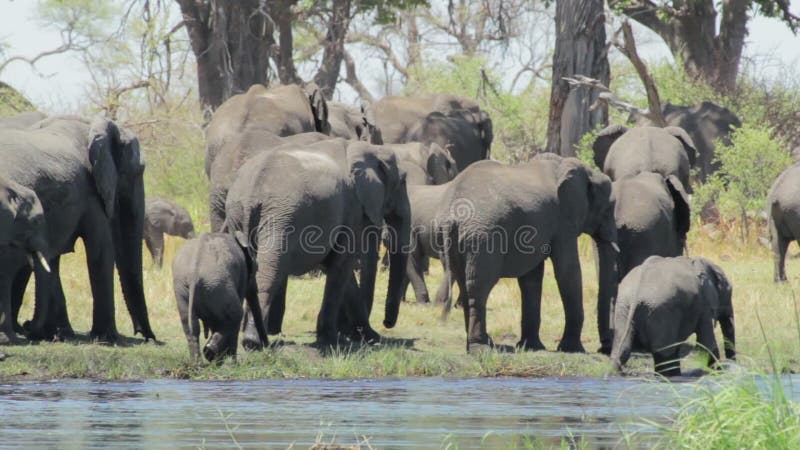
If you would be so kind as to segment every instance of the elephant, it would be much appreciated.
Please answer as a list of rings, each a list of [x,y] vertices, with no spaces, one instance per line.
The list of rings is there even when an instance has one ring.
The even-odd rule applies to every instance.
[[[682,184],[674,174],[664,178],[660,173],[643,172],[634,176],[613,182],[612,189],[615,205],[614,213],[620,250],[618,268],[620,279],[650,256],[655,255],[669,257],[682,255],[685,247],[686,235],[690,228],[690,211],[689,198]]]
[[[330,136],[353,140],[360,140],[379,145],[383,144],[382,135],[367,111],[367,106],[363,105],[359,108],[336,102],[328,102],[328,118],[330,125]]]
[[[248,159],[261,152],[270,151],[285,145],[304,145],[332,138],[328,135],[317,132],[301,133],[285,137],[281,137],[273,133],[257,129],[247,129],[240,134],[228,140],[218,153],[211,168],[210,177],[210,192],[209,202],[211,231],[219,231],[225,219],[225,199],[238,170]]]
[[[692,140],[683,129],[676,127],[668,127],[662,128],[646,126],[630,128],[620,125],[612,125],[600,131],[593,144],[594,162],[614,181],[643,172],[655,172],[664,176],[675,175],[691,194],[690,171],[696,160],[696,150]]]
[[[590,168],[577,159],[552,156],[517,165],[507,165],[492,161],[482,161],[469,166],[450,183],[444,192],[435,221],[435,237],[448,280],[455,280],[460,288],[457,303],[463,307],[468,352],[478,351],[493,344],[486,331],[486,304],[490,291],[500,278],[517,277],[521,292],[522,306],[521,336],[517,346],[522,349],[540,350],[545,348],[539,337],[541,293],[545,259],[551,259],[564,308],[566,321],[559,351],[584,352],[581,337],[583,322],[581,270],[576,239],[582,233],[590,234],[597,245],[599,254],[598,324],[602,346],[610,346],[611,340],[608,318],[617,282],[616,269],[617,241],[611,180],[605,175]],[[451,294],[448,281],[445,311],[449,310]]]
[[[368,106],[365,114],[374,120],[385,144],[394,143],[419,142],[427,144],[434,142],[449,151],[458,164],[459,172],[471,163],[483,159],[488,159],[493,135],[492,121],[488,114],[480,109],[479,105],[471,100],[451,95],[438,94],[419,97],[388,96]]]
[[[730,145],[730,135],[734,129],[742,126],[740,119],[729,109],[708,101],[690,106],[682,106],[665,103],[662,107],[662,113],[668,125],[680,127],[685,130],[695,145],[698,154],[697,158],[698,178],[700,182],[705,182],[707,176],[719,168],[719,163],[715,161],[715,142],[720,141],[725,145]],[[654,125],[648,119],[641,117],[636,121],[637,125]]]
[[[226,219],[223,230],[234,235],[239,243],[253,254],[255,277],[262,318],[271,334],[280,330],[288,275],[300,275],[321,267],[326,274],[326,284],[316,328],[317,342],[324,348],[336,344],[338,336],[337,320],[341,306],[346,307],[355,327],[361,331],[368,342],[381,338],[368,324],[373,299],[378,250],[384,220],[392,234],[390,277],[383,324],[389,329],[396,324],[401,294],[400,287],[407,256],[410,214],[405,182],[398,168],[395,154],[388,149],[363,142],[334,139],[256,155],[240,169],[226,199]],[[243,344],[245,348],[257,347],[258,341],[253,329],[253,316],[246,314]],[[354,287],[353,266],[360,261],[361,276],[357,295],[343,295]],[[348,301],[342,306],[344,296]]]
[[[162,267],[164,244],[163,235],[165,234],[190,239],[195,237],[194,225],[188,212],[182,207],[173,201],[157,197],[148,197],[145,201],[145,219],[143,230],[145,244],[153,259],[154,264],[158,267]]]
[[[391,149],[396,155],[399,164],[405,168],[407,185],[442,184],[454,179],[458,172],[457,165],[450,153],[435,143],[427,144],[416,142],[401,144],[386,144],[385,147]]]
[[[43,207],[39,199],[33,190],[9,180],[0,177],[0,266],[3,267],[21,258],[27,258],[47,271],[51,270],[46,261],[45,253],[49,251],[49,245]],[[12,317],[11,294],[11,280],[4,276],[0,280],[0,317],[5,319],[0,322],[0,346],[16,342],[16,336],[11,322],[8,318]]]
[[[796,162],[778,176],[767,195],[767,211],[774,262],[774,282],[780,282],[786,281],[785,262],[788,245],[793,241],[800,240],[800,162]]]
[[[236,357],[239,330],[243,315],[242,300],[246,298],[250,309],[260,316],[260,307],[251,283],[248,258],[244,249],[239,246],[233,236],[225,233],[203,233],[199,237],[188,240],[178,252],[173,262],[173,285],[180,318],[192,359],[199,360],[199,321],[202,321],[207,341],[203,348],[203,355],[209,361],[228,356]],[[260,337],[266,344],[266,331],[262,325],[256,327]],[[210,328],[211,337],[207,336]]]
[[[45,254],[52,269],[52,274],[35,266],[36,292],[34,317],[26,326],[26,333],[30,339],[52,338],[64,330],[65,334],[71,333],[58,272],[60,254],[72,251],[77,237],[81,238],[86,249],[88,270],[94,304],[91,337],[96,340],[113,343],[118,337],[114,312],[114,265],[118,271],[123,293],[133,324],[134,332],[142,334],[147,340],[155,338],[149,323],[142,279],[142,240],[144,216],[144,165],[140,153],[138,139],[126,130],[105,119],[88,120],[71,116],[49,117],[25,130],[4,129],[0,131],[0,175],[33,190],[37,195],[43,207],[49,245]],[[12,283],[12,314],[15,320],[31,270],[23,257],[9,261],[0,268],[0,284]],[[5,290],[2,301],[8,301],[9,292]]]
[[[725,357],[730,360],[735,360],[735,331],[731,284],[719,266],[704,258],[652,256],[632,270],[619,284],[614,316],[615,333],[611,358],[615,370],[621,372],[632,351],[642,351],[653,354],[656,372],[666,377],[681,376],[680,363],[681,343],[696,332],[698,345],[711,354],[715,363],[719,360],[720,355],[714,333],[715,322],[719,322],[724,339]]]
[[[46,118],[46,115],[37,111],[27,111],[12,116],[0,117],[0,129],[5,128],[14,128],[19,129],[26,128]]]
[[[206,129],[206,146],[205,167],[206,175],[210,177],[212,166],[217,154],[228,140],[249,129],[258,129],[283,137],[306,132],[330,133],[330,124],[328,120],[328,107],[321,90],[313,82],[302,87],[296,84],[280,85],[268,88],[260,84],[253,84],[246,93],[235,95],[224,102],[215,112]]]

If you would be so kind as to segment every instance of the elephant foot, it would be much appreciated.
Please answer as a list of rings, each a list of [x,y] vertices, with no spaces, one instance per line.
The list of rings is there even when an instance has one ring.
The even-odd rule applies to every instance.
[[[467,345],[467,354],[476,354],[491,350],[495,347],[493,341],[490,337],[486,336],[478,340],[472,341],[468,340]]]
[[[777,283],[785,283],[787,282],[787,278],[784,276],[780,277],[774,278],[774,282]]]
[[[70,324],[65,325],[67,326],[61,326],[57,327],[56,334],[56,338],[60,340],[60,341],[64,341],[68,339],[71,339],[75,337],[75,333]]]
[[[259,351],[263,350],[263,346],[259,338],[255,333],[250,333],[246,332],[242,339],[242,347],[247,351]],[[267,345],[269,343],[264,343]]]
[[[24,335],[31,341],[50,341],[57,340],[56,330],[51,327],[45,326],[35,326],[32,321],[25,321],[22,326]]]
[[[524,339],[519,341],[516,345],[517,350],[526,351],[541,351],[546,350],[546,348],[541,341],[537,338],[533,339]]]
[[[0,345],[6,346],[9,345],[16,345],[21,341],[17,337],[15,332],[11,331],[12,332],[0,332]]]
[[[110,329],[112,330],[106,330],[98,331],[92,330],[90,333],[90,338],[93,343],[104,345],[112,345],[116,344],[119,339],[119,335],[116,330]]]
[[[563,338],[558,347],[558,351],[570,353],[586,353],[585,349],[579,340],[563,340]]]
[[[380,334],[375,331],[368,325],[363,327],[355,327],[353,331],[349,336],[351,340],[358,342],[362,342],[368,344],[376,344],[380,342],[382,338]]]
[[[612,347],[604,344],[598,348],[597,353],[604,354],[602,355],[610,356],[612,349]]]
[[[24,334],[24,330],[23,326],[18,323],[20,322],[14,321],[12,326],[14,332],[20,334]]]

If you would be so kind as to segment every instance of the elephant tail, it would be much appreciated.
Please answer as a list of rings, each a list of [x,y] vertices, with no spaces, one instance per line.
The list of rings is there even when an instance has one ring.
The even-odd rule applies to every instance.
[[[446,321],[452,308],[452,297],[453,275],[453,265],[456,247],[458,229],[455,221],[448,221],[440,226],[437,231],[437,235],[441,245],[439,250],[441,262],[443,266],[446,285],[443,310],[441,318],[442,322]]]
[[[614,329],[614,339],[612,351],[610,356],[615,370],[619,373],[622,373],[622,368],[626,363],[630,357],[632,350],[635,336],[634,321],[637,305],[632,308],[627,307],[627,314],[625,322],[620,329]]]

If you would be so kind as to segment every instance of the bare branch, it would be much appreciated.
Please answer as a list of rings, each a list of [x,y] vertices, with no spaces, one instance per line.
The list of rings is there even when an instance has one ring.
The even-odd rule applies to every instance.
[[[61,34],[64,38],[64,42],[54,49],[43,51],[32,57],[28,57],[21,55],[16,55],[11,57],[0,63],[0,74],[10,64],[17,61],[24,62],[31,66],[34,70],[37,62],[43,58],[57,54],[65,53],[77,49],[74,43],[73,34],[73,28],[74,24],[70,23],[68,28]]]
[[[377,37],[370,36],[366,34],[352,32],[347,35],[347,42],[352,43],[363,43],[382,50],[395,69],[405,77],[408,77],[408,70],[394,52],[389,44],[384,40]]]
[[[621,111],[635,115],[645,117],[655,122],[655,116],[647,109],[643,109],[620,99],[606,86],[596,79],[582,75],[576,75],[573,77],[564,77],[563,79],[572,87],[585,87],[601,91],[595,103],[590,106],[591,112],[604,105],[609,105]]]
[[[351,54],[346,50],[344,50],[344,59],[346,74],[345,82],[355,89],[363,101],[371,102],[375,99],[373,96],[357,76],[355,64]]]
[[[645,64],[638,53],[630,22],[625,20],[620,29],[623,35],[624,40],[621,44],[617,38],[619,31],[615,34],[614,42],[614,46],[630,60],[637,72],[646,90],[651,120],[658,126],[663,127],[668,126],[662,114],[661,102],[656,85]]]

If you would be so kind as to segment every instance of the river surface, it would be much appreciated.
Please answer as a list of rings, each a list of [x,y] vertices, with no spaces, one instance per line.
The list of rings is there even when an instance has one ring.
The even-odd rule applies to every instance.
[[[277,380],[222,382],[151,380],[140,382],[104,382],[83,380],[0,384],[0,448],[227,448],[239,446],[247,448],[307,448],[316,442],[350,445],[366,442],[374,448],[441,448],[454,443],[459,448],[494,448],[532,437],[546,444],[558,444],[562,438],[581,440],[591,448],[620,446],[623,434],[635,431],[641,436],[657,436],[658,426],[644,424],[645,420],[666,425],[674,410],[677,396],[690,395],[695,383],[666,383],[622,378],[462,379],[422,378],[418,379],[333,381],[329,380]]]

